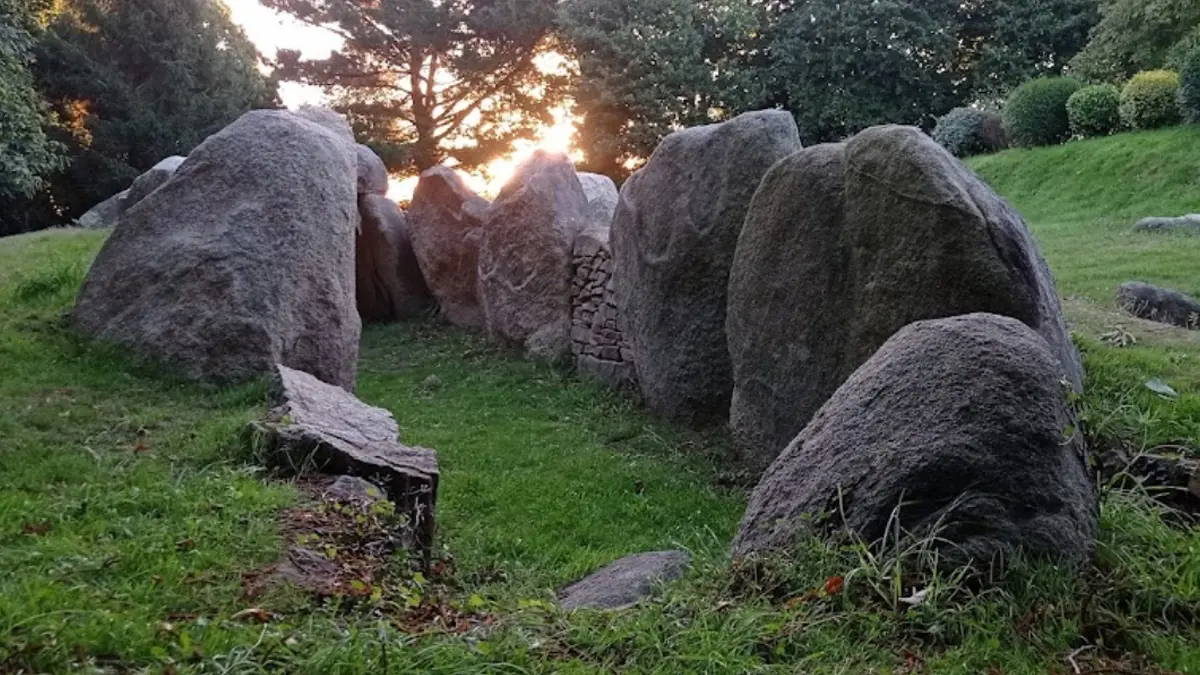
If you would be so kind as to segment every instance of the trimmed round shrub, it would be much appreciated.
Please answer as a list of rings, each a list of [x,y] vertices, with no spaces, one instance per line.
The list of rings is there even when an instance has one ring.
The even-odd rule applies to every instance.
[[[1012,142],[1018,146],[1029,147],[1057,144],[1067,140],[1071,134],[1066,102],[1081,87],[1077,80],[1064,77],[1047,77],[1029,81],[1015,89],[1006,101],[1003,112],[1003,124]]]
[[[1085,138],[1110,135],[1120,130],[1122,125],[1120,111],[1120,92],[1116,86],[1106,84],[1083,87],[1070,96],[1066,104],[1071,132],[1076,136]]]
[[[1180,77],[1180,87],[1178,99],[1180,110],[1185,120],[1189,123],[1200,123],[1200,46],[1190,52],[1182,63]]]
[[[1000,116],[992,111],[961,107],[954,109],[938,119],[932,134],[933,139],[944,147],[956,157],[962,158],[1002,150],[1008,146],[1007,137],[1003,130]]]
[[[1138,72],[1125,86],[1121,94],[1120,111],[1122,121],[1128,126],[1135,129],[1153,129],[1178,124],[1181,118],[1178,100],[1180,88],[1180,77],[1178,73],[1164,70]]]

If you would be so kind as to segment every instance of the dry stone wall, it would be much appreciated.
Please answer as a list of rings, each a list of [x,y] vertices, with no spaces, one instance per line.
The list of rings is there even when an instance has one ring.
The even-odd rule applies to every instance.
[[[636,379],[632,351],[621,332],[612,279],[612,257],[608,242],[608,228],[596,228],[583,233],[576,239],[573,256],[571,351],[577,371],[596,378],[615,388],[634,388]]]

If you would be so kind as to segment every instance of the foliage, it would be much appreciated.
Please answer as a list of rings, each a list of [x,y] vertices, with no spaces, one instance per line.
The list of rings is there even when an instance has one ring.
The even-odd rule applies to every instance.
[[[932,134],[933,139],[959,158],[998,151],[1008,146],[1000,116],[993,111],[970,108],[957,108],[938,119]]]
[[[104,199],[127,187],[134,178],[168,155],[182,155],[249,109],[275,104],[275,86],[258,71],[259,56],[220,0],[59,0],[60,12],[52,19],[37,46],[34,70],[39,90],[52,105],[61,123],[56,135],[69,147],[69,167],[50,177],[48,187],[29,202],[10,206],[5,210],[29,212],[40,227],[71,220]]]
[[[1120,91],[1114,85],[1094,85],[1084,87],[1072,94],[1066,104],[1072,135],[1083,138],[1111,135],[1121,129],[1120,101],[1121,97]]]
[[[0,200],[9,200],[30,195],[41,186],[44,175],[60,167],[61,147],[48,138],[43,128],[49,121],[45,105],[35,88],[32,75],[29,69],[37,25],[27,0],[0,0]]]
[[[914,3],[898,0],[804,0],[791,4],[774,22],[771,35],[769,77],[784,106],[795,114],[805,144],[842,139],[866,127],[884,122],[932,126],[936,118],[959,104],[953,73],[943,67],[952,60],[957,45],[954,34],[944,29],[959,6],[954,0]]]
[[[741,111],[752,96],[747,90],[755,84],[747,64],[733,56],[748,49],[760,22],[747,0],[711,0],[705,3],[688,0],[570,0],[562,5],[558,24],[566,45],[579,66],[569,91],[581,118],[575,142],[586,154],[584,169],[620,178],[638,161],[648,157],[662,138],[676,128],[720,120]]]
[[[1163,67],[1179,43],[1196,39],[1196,30],[1200,28],[1200,4],[1191,0],[1105,0],[1101,6],[1101,20],[1092,33],[1088,44],[1071,62],[1072,70],[1088,80],[1115,82],[1125,80],[1139,71]]]
[[[1004,126],[1014,144],[1025,147],[1057,144],[1065,140],[1071,134],[1066,101],[1081,87],[1077,81],[1071,78],[1057,77],[1031,80],[1013,91],[1004,105],[1003,114]]]
[[[1134,129],[1153,129],[1178,124],[1180,120],[1180,111],[1178,101],[1180,86],[1180,74],[1170,71],[1158,70],[1138,73],[1126,84],[1121,93],[1120,112],[1123,123]]]
[[[1200,46],[1196,46],[1187,56],[1182,64],[1180,72],[1180,81],[1179,102],[1181,112],[1186,122],[1194,124],[1200,122]]]
[[[452,3],[429,0],[399,0],[383,3],[366,3],[355,0],[264,0],[264,6],[286,12],[309,24],[326,27],[345,40],[344,48],[325,59],[302,59],[297,51],[281,50],[276,58],[280,77],[319,86],[338,96],[340,107],[352,117],[358,130],[370,133],[363,140],[380,149],[394,171],[422,171],[450,159],[469,169],[507,151],[515,140],[531,137],[540,123],[550,123],[552,107],[561,101],[559,77],[539,67],[539,55],[548,48],[556,4],[555,0],[460,0]]]

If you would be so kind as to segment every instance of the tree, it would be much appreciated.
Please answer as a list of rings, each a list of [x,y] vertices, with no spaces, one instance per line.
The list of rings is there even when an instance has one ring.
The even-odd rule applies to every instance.
[[[586,156],[585,169],[620,178],[628,173],[630,165],[648,157],[664,136],[677,128],[718,120],[741,107],[744,100],[755,98],[736,58],[737,46],[747,43],[758,23],[747,0],[696,2],[689,0],[570,0],[563,5],[559,26],[579,69],[570,91],[581,119],[575,140]]]
[[[1200,3],[1195,0],[1104,0],[1100,10],[1102,18],[1091,34],[1089,42],[1070,64],[1082,76],[1091,80],[1118,82],[1128,78],[1137,72],[1159,68],[1165,64],[1177,43],[1194,38],[1194,33],[1200,25]]]
[[[959,2],[955,0],[802,0],[778,4],[771,31],[768,73],[775,96],[795,115],[805,144],[842,139],[866,127],[882,123],[912,124],[930,128],[936,119],[961,103],[963,95],[951,66],[956,56]]]
[[[61,11],[50,23],[36,50],[37,58],[34,70],[39,88],[52,105],[62,125],[59,136],[70,147],[70,167],[51,178],[49,190],[38,199],[45,220],[75,218],[97,202],[128,186],[132,179],[168,155],[186,155],[200,142],[252,108],[276,104],[275,84],[258,72],[259,55],[219,0],[60,0]]]
[[[29,69],[38,28],[35,13],[38,9],[25,0],[0,0],[0,200],[12,200],[30,196],[41,186],[44,175],[60,167],[61,147],[49,139],[43,128],[50,122],[45,104],[35,88],[32,74]],[[5,234],[7,229],[0,223],[0,234]]]
[[[539,56],[549,50],[556,0],[550,0],[326,0],[262,0],[265,6],[289,13],[309,24],[328,28],[345,40],[342,49],[325,59],[305,60],[295,51],[281,50],[276,59],[280,77],[324,87],[332,94],[368,142],[390,160],[391,171],[421,171],[451,159],[465,168],[476,166],[509,149],[516,139],[532,137],[540,124],[552,121],[551,110],[561,100],[559,79],[539,68]]]

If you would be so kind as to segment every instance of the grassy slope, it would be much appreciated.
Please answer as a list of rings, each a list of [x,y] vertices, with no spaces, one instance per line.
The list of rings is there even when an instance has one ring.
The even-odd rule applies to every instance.
[[[972,595],[948,580],[933,580],[929,603],[906,610],[885,573],[912,562],[910,553],[870,560],[854,548],[831,550],[815,544],[788,566],[731,570],[723,554],[745,498],[735,489],[715,487],[724,437],[688,434],[655,422],[619,398],[556,371],[494,350],[472,336],[419,323],[371,329],[365,335],[359,394],[395,412],[408,442],[438,448],[445,475],[440,506],[441,543],[458,559],[458,586],[447,591],[453,604],[478,594],[496,619],[492,632],[461,637],[402,635],[392,627],[389,606],[381,605],[383,621],[367,611],[314,608],[287,594],[262,600],[283,617],[263,628],[229,620],[249,602],[239,597],[240,576],[278,555],[274,514],[298,498],[289,486],[259,481],[235,439],[242,424],[259,412],[264,392],[258,386],[209,393],[126,363],[119,355],[80,345],[58,323],[102,234],[50,231],[0,241],[0,570],[0,671],[159,672],[463,673],[484,672],[859,672],[1018,673],[1073,672],[1067,656],[1090,640],[1103,639],[1115,661],[1091,661],[1101,650],[1078,652],[1080,665],[1150,673],[1147,662],[1183,673],[1200,673],[1200,534],[1171,528],[1142,499],[1118,492],[1106,497],[1097,568],[1082,576],[1043,567],[1017,573],[989,594]],[[1162,250],[1112,253],[1129,243],[1121,227],[1143,213],[1189,210],[1181,179],[1154,179],[1173,207],[1126,204],[1123,174],[1065,178],[1056,153],[1087,151],[1079,146],[983,158],[974,165],[1028,214],[1068,294],[1091,295],[1101,303],[1071,303],[1074,325],[1084,333],[1092,387],[1088,411],[1103,434],[1141,434],[1152,442],[1192,434],[1200,348],[1190,335],[1117,318],[1102,301],[1127,273],[1113,266],[1091,269],[1071,256],[1075,246],[1093,246],[1103,254],[1158,261],[1191,241],[1149,244]],[[555,586],[622,554],[680,544],[699,556],[698,570],[663,602],[618,615],[561,615],[543,608]],[[1173,131],[1153,136],[1179,167],[1200,132]],[[1117,350],[1091,339],[1117,320],[1142,339],[1137,347]],[[1163,374],[1185,394],[1174,403],[1147,396],[1141,382]],[[834,574],[847,576],[846,591],[835,597],[800,601]],[[1186,277],[1185,262],[1172,258],[1159,282]],[[1098,179],[1109,183],[1086,199],[1073,195]],[[1129,146],[1133,136],[1095,142]],[[1056,179],[1069,188],[1046,194]]]

